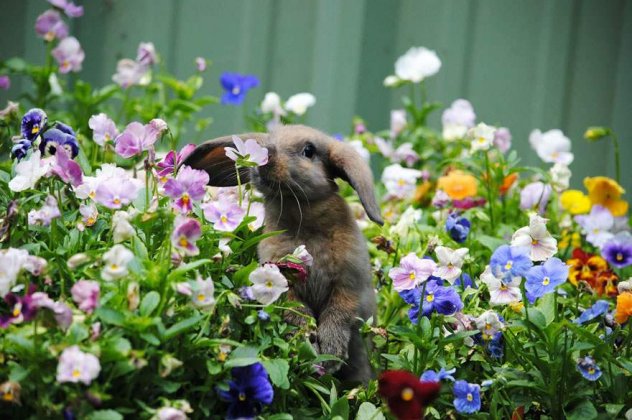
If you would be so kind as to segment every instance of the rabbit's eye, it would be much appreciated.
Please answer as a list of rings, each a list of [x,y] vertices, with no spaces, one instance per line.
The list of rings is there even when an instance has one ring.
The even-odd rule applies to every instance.
[[[312,159],[314,156],[316,152],[316,149],[314,145],[310,143],[307,143],[304,148],[302,152],[303,156],[304,156],[309,159]]]

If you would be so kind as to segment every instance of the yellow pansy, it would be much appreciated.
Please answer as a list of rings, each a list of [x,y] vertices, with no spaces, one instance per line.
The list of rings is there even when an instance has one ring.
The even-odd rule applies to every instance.
[[[617,182],[607,177],[598,176],[596,177],[588,177],[584,179],[584,184],[588,191],[590,200],[593,205],[597,204],[605,207],[611,212],[613,216],[617,217],[625,215],[628,209],[628,202],[620,198],[625,191]]]
[[[588,213],[591,207],[591,202],[588,196],[587,196],[582,192],[578,190],[566,190],[561,194],[560,199],[560,203],[563,209],[569,212],[574,215]]]

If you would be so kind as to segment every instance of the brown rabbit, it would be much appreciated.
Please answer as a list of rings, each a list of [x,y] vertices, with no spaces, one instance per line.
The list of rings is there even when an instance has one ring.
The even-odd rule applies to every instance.
[[[321,132],[304,125],[279,126],[268,134],[254,133],[238,135],[243,140],[252,138],[269,150],[269,160],[266,166],[240,169],[240,179],[251,181],[264,196],[266,231],[285,231],[281,234],[265,239],[259,245],[258,251],[260,263],[275,261],[292,252],[303,243],[314,259],[307,281],[293,286],[288,293],[288,298],[297,299],[305,305],[303,311],[317,319],[317,330],[314,345],[320,353],[334,355],[346,361],[337,374],[342,380],[367,383],[372,374],[365,345],[358,330],[360,323],[357,318],[366,320],[375,316],[376,304],[366,243],[345,200],[338,193],[334,178],[346,179],[356,191],[370,219],[379,224],[383,224],[374,194],[373,179],[370,169],[351,146],[333,139]],[[200,145],[182,164],[206,170],[210,177],[210,186],[236,186],[235,163],[226,157],[224,147],[234,147],[230,136],[215,139]],[[300,325],[305,322],[303,317],[294,316],[288,321]],[[338,366],[332,365],[327,370],[336,371]]]

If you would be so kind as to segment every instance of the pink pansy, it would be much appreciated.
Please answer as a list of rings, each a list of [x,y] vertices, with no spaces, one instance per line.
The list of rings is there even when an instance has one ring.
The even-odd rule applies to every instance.
[[[74,4],[74,3],[67,0],[48,0],[49,3],[63,10],[68,17],[76,18],[82,16],[84,12],[83,6],[79,6]]]
[[[95,199],[96,197],[96,191],[101,184],[114,182],[116,183],[122,180],[128,180],[129,176],[123,168],[119,168],[114,164],[103,164],[101,168],[97,169],[94,177],[87,176],[83,177],[83,183],[75,188],[74,189],[77,198],[84,199],[90,198]]]
[[[390,133],[391,139],[396,138],[407,125],[406,111],[402,109],[400,110],[391,110],[390,119]]]
[[[117,66],[117,72],[112,77],[113,81],[123,88],[127,88],[133,85],[140,84],[143,78],[148,72],[148,68],[140,64],[133,60],[125,58],[118,61]]]
[[[142,153],[142,151],[150,149],[157,140],[162,131],[167,129],[166,123],[162,120],[158,119],[153,119],[146,125],[136,122],[129,123],[124,131],[115,140],[115,150],[117,154],[125,158],[129,158]]]
[[[408,167],[412,166],[415,163],[420,159],[419,155],[415,152],[411,143],[404,143],[398,147],[393,153],[392,158],[393,162],[398,163],[404,161]]]
[[[5,75],[0,75],[0,89],[7,90],[10,88],[11,84],[11,82],[9,76]]]
[[[53,219],[61,216],[57,201],[53,196],[49,195],[46,200],[43,206],[38,210],[33,210],[29,211],[28,216],[28,225],[34,225],[49,226]]]
[[[50,9],[41,14],[37,19],[35,25],[35,30],[37,34],[45,40],[49,42],[55,39],[63,39],[67,37],[69,32],[66,23],[62,20],[61,15],[57,11]]]
[[[101,367],[98,358],[91,354],[82,352],[78,346],[74,345],[65,349],[62,353],[58,365],[56,378],[59,383],[68,382],[76,383],[81,382],[88,385],[98,377]]]
[[[99,203],[111,209],[118,209],[125,205],[129,204],[137,198],[138,194],[142,188],[142,182],[137,179],[130,178],[126,176],[125,178],[109,180],[112,182],[103,183],[99,184],[96,190],[95,200]]]
[[[82,216],[82,222],[88,227],[92,226],[96,223],[98,215],[98,211],[94,203],[90,202],[89,204],[81,204],[79,210],[79,211]]]
[[[214,224],[214,228],[219,231],[224,231],[231,232],[237,228],[243,220],[246,211],[233,201],[226,199],[221,199],[218,201],[210,202],[206,203],[201,206],[204,212],[204,215],[206,219]]]
[[[201,237],[201,228],[200,224],[196,219],[188,218],[178,218],[175,223],[176,223],[171,239],[173,246],[179,251],[185,255],[194,256],[199,254],[199,249],[196,244],[196,241]]]
[[[114,122],[104,113],[102,113],[91,116],[88,122],[89,127],[93,130],[93,138],[94,142],[101,146],[105,146],[105,144],[111,141],[119,135],[118,130]]]
[[[75,188],[83,183],[83,174],[81,168],[77,162],[69,158],[68,153],[65,148],[58,148],[57,152],[55,155],[55,162],[51,168],[51,172],[59,177],[63,181],[70,184]]]
[[[494,144],[502,153],[506,153],[511,147],[512,136],[508,128],[504,127],[499,127],[496,131],[494,135]]]
[[[411,290],[428,279],[436,269],[437,265],[433,260],[427,259],[421,259],[413,253],[410,253],[401,259],[399,267],[392,268],[389,272],[389,276],[393,281],[393,288],[397,291]]]
[[[183,161],[195,150],[196,146],[195,144],[186,144],[178,153],[172,150],[168,152],[164,159],[156,164],[159,169],[156,173],[161,183],[165,183],[168,178],[172,176]]]
[[[266,148],[259,145],[255,139],[247,139],[245,142],[236,136],[231,137],[236,148],[230,147],[225,147],[226,156],[235,161],[241,158],[244,162],[260,166],[267,164],[268,160],[268,151]]]
[[[73,37],[67,37],[62,40],[55,49],[52,50],[51,54],[57,61],[60,67],[59,68],[60,73],[64,74],[71,71],[76,72],[80,71],[82,67],[82,63],[85,57],[85,55],[78,40]]]
[[[527,247],[530,251],[530,257],[532,261],[545,261],[554,255],[557,251],[557,242],[546,229],[546,222],[549,221],[535,214],[530,215],[530,221],[529,225],[519,229],[513,234],[512,238],[511,245],[517,247]]]
[[[157,56],[154,44],[150,42],[146,43],[145,42],[141,42],[138,47],[136,61],[143,66],[147,67],[156,63],[157,61]]]
[[[209,176],[207,172],[203,170],[193,169],[188,166],[184,166],[179,171],[175,178],[168,179],[164,186],[165,195],[173,199],[173,207],[182,213],[187,213],[191,211],[193,201],[201,200],[205,194],[205,188],[209,180]]]
[[[34,304],[39,308],[47,309],[51,311],[56,322],[62,330],[67,330],[72,322],[72,309],[66,304],[64,302],[52,300],[45,292],[37,292],[32,295]]]
[[[439,277],[447,281],[451,284],[461,275],[464,258],[468,255],[469,251],[467,248],[460,248],[455,250],[442,246],[438,246],[435,251],[438,261],[438,267],[433,271],[433,276]]]
[[[89,314],[93,312],[99,304],[100,292],[99,282],[87,280],[81,280],[74,284],[71,290],[72,297],[79,309]]]

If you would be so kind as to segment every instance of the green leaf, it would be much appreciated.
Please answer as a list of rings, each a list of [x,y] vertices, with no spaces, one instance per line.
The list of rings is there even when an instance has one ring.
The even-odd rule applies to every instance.
[[[287,413],[279,413],[267,417],[268,420],[293,420],[293,416]]]
[[[610,404],[606,403],[608,404],[604,404],[604,408],[605,408],[607,413],[614,418],[615,418],[624,407],[624,404]]]
[[[342,397],[335,402],[332,407],[331,412],[331,417],[334,418],[338,416],[345,420],[349,418],[349,401],[346,397]]]
[[[567,420],[588,420],[597,418],[598,413],[593,404],[589,400],[584,400],[577,405],[571,412],[567,414]]]
[[[196,314],[188,318],[173,325],[165,331],[164,338],[167,340],[171,339],[180,334],[192,328],[197,325],[200,320],[205,317],[201,314]]]
[[[142,300],[139,308],[141,316],[150,316],[155,309],[158,305],[160,301],[160,294],[155,291],[151,291],[145,295]]]
[[[86,420],[123,420],[123,416],[117,412],[113,410],[99,410],[93,412],[86,416]]]
[[[261,361],[258,356],[258,350],[253,347],[246,346],[244,347],[240,347],[234,350],[230,355],[228,359],[225,364],[226,367],[236,367],[247,366]]]
[[[278,387],[282,389],[289,389],[290,385],[288,378],[289,366],[288,361],[283,359],[275,359],[271,360],[267,360],[262,362],[267,371],[273,384]]]
[[[384,416],[381,412],[376,406],[369,402],[365,402],[360,405],[356,416],[356,420],[385,420]]]
[[[546,318],[544,314],[537,308],[528,308],[529,321],[534,325],[542,330],[546,329]]]
[[[502,239],[486,235],[480,235],[475,239],[484,246],[490,250],[493,251],[497,248],[507,242]]]
[[[549,325],[554,321],[555,317],[555,298],[553,293],[549,293],[540,298],[540,299],[536,306],[539,310],[544,316],[545,320],[545,326]]]
[[[95,312],[96,316],[104,323],[118,326],[122,326],[124,324],[125,318],[124,314],[120,312],[110,308],[103,307],[99,307]]]
[[[201,266],[213,262],[209,259],[201,259],[181,266],[174,270],[168,275],[167,280],[170,282],[175,282],[187,273]]]

